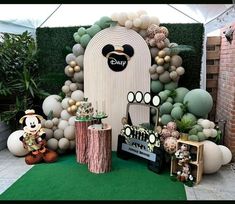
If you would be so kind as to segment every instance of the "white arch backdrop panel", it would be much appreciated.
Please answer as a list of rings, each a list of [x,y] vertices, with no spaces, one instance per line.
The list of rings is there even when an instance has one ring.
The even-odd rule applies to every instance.
[[[96,101],[98,101],[98,109],[102,110],[102,101],[105,101],[105,112],[109,115],[104,121],[112,126],[112,150],[117,150],[117,143],[118,135],[122,127],[121,118],[126,115],[127,93],[131,91],[135,92],[139,90],[143,92],[150,92],[150,77],[148,69],[151,65],[151,55],[148,47],[145,41],[138,33],[133,30],[118,26],[106,28],[95,35],[88,44],[84,56],[84,94],[96,109]],[[107,63],[107,58],[102,55],[102,48],[108,44],[119,45],[130,44],[134,50],[134,54],[128,62],[126,69],[120,72],[115,72],[110,69]],[[144,122],[149,121],[149,112],[144,109],[142,111],[138,110],[133,117],[138,121]]]

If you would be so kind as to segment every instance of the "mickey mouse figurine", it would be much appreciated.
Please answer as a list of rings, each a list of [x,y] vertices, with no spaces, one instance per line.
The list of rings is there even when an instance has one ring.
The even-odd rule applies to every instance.
[[[24,134],[19,139],[23,142],[24,148],[26,148],[29,152],[29,153],[25,158],[25,162],[30,165],[38,163],[42,161],[43,160],[46,162],[52,162],[56,161],[58,156],[56,152],[53,151],[46,148],[46,139],[45,141],[46,134],[41,127],[41,122],[44,118],[40,115],[37,115],[33,109],[25,110],[25,114],[19,121],[20,124],[23,124],[24,128]]]

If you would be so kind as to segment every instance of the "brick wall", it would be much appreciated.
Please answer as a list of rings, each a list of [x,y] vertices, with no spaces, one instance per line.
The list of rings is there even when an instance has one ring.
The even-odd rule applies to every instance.
[[[224,145],[228,147],[231,150],[233,157],[232,161],[235,161],[235,31],[233,35],[233,40],[231,44],[230,44],[223,33],[228,27],[221,29],[221,38],[220,61],[220,67],[218,83],[217,103],[216,116],[217,120],[226,120],[224,140]],[[235,28],[235,23],[231,25],[234,30]]]

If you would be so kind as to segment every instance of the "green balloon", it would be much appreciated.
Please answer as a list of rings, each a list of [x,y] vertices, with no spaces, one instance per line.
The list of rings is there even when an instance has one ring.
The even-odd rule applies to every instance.
[[[206,91],[202,89],[193,89],[186,94],[184,98],[184,104],[187,103],[187,107],[189,112],[195,115],[200,117],[204,116],[210,112],[212,108],[213,104],[213,100],[211,95]]]
[[[178,102],[182,103],[184,99],[185,95],[190,91],[186,88],[184,87],[180,87],[175,90],[176,92],[176,96],[174,98],[174,102]]]
[[[86,29],[84,27],[80,27],[77,32],[80,36],[84,36],[82,35],[86,34]]]
[[[178,85],[177,83],[172,81],[173,82],[170,82],[164,85],[164,89],[167,90],[168,90],[172,91],[176,89]]]
[[[75,32],[73,36],[75,41],[75,42],[80,43],[80,37],[81,39],[80,35],[78,35],[77,31],[76,34]]]
[[[189,135],[188,139],[191,141],[199,141],[199,139],[197,135]]]
[[[173,107],[173,106],[170,102],[167,102],[163,103],[160,107],[160,111],[161,115],[166,114],[170,114]]]
[[[95,24],[93,25],[89,28],[86,30],[86,33],[90,35],[92,37],[96,35],[100,30],[101,32],[101,27],[98,25]]]
[[[189,113],[185,113],[182,118],[183,120],[190,121],[193,123],[196,123],[197,119],[193,114]]]
[[[173,105],[173,108],[171,112],[171,115],[174,119],[179,120],[182,118],[183,114],[183,110],[178,106],[174,107]]]
[[[86,47],[91,39],[90,35],[88,34],[83,35],[80,39],[80,43],[83,48],[87,48]]]
[[[103,29],[104,29],[110,26],[111,23],[113,22],[111,18],[107,16],[104,16],[100,18],[99,22],[99,26]]]
[[[163,90],[163,84],[158,80],[152,80],[151,83],[151,91],[156,94]]]
[[[167,123],[168,123],[174,120],[173,119],[171,116],[172,115],[167,114],[163,114],[161,117],[161,122],[163,125],[167,125]]]

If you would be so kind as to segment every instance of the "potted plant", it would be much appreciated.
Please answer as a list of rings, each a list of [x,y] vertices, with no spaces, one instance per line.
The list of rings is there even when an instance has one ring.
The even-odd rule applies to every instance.
[[[193,125],[195,125],[195,121],[192,121],[191,119],[184,117],[180,120],[176,120],[177,129],[180,133],[180,139],[184,140],[188,140],[188,134]]]
[[[16,35],[7,33],[4,33],[0,42],[0,96],[1,100],[0,117],[0,121],[10,126],[12,131],[18,129],[18,125],[19,113],[36,106],[40,107],[40,102],[49,94],[40,88],[40,79],[38,74],[37,53],[37,49],[35,39],[26,31],[20,35]]]

